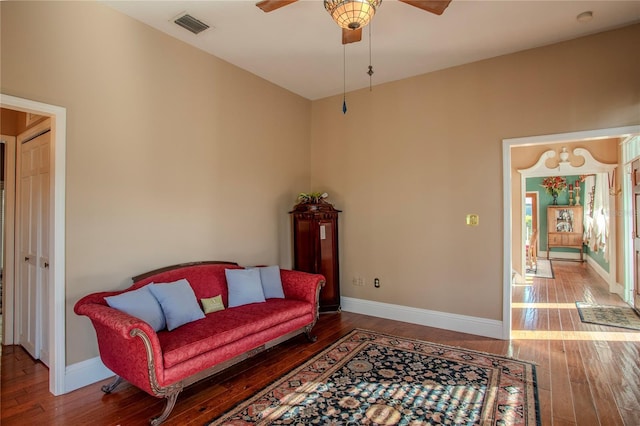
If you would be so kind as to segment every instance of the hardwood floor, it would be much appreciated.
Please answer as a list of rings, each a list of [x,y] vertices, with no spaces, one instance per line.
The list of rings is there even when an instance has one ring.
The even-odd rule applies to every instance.
[[[514,285],[513,308],[514,340],[503,341],[350,313],[323,314],[315,329],[319,341],[310,344],[300,336],[229,370],[216,377],[194,385],[182,392],[167,425],[202,425],[246,398],[352,329],[358,327],[508,356],[536,362],[542,425],[640,425],[640,332],[582,323],[573,302],[580,301],[625,305],[617,295],[610,295],[603,280],[586,264],[553,261],[555,279],[535,279],[526,285]],[[27,424],[50,425],[143,425],[163,409],[163,402],[127,384],[122,384],[113,394],[105,395],[99,389],[110,380],[95,384],[56,398],[48,392],[48,370],[41,363],[33,361],[19,346],[4,346],[2,350],[0,423],[5,426]]]

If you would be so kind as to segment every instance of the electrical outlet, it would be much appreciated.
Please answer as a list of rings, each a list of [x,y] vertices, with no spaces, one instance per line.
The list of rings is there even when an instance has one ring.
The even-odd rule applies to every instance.
[[[357,286],[364,286],[364,279],[361,277],[354,277],[352,280],[352,285]]]
[[[379,278],[375,278],[374,281],[374,286],[375,288],[379,288],[380,286],[380,282]]]

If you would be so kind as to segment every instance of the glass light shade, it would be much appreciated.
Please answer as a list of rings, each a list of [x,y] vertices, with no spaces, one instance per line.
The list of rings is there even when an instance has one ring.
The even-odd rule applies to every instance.
[[[336,23],[343,28],[353,30],[365,27],[373,17],[382,0],[324,0],[325,9],[329,12]]]

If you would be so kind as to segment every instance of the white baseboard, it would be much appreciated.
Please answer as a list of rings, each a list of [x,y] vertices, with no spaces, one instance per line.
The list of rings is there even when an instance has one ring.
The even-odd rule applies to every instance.
[[[78,363],[67,366],[65,370],[65,378],[64,382],[65,386],[65,393],[67,393],[80,388],[116,375],[103,364],[99,357],[95,357]]]
[[[347,297],[341,297],[341,308],[345,311],[412,323],[427,326],[499,339],[503,339],[503,322],[501,321],[423,309]]]
[[[580,252],[564,252],[552,251],[548,253],[549,259],[553,261],[554,259],[561,260],[580,260]],[[547,252],[543,252],[544,257],[538,256],[538,258],[542,258],[547,259]],[[583,259],[589,258],[587,257],[589,256],[585,253],[583,253]]]
[[[602,277],[605,282],[609,285],[609,291],[618,294],[624,301],[624,287],[621,283],[613,282],[612,281],[611,273],[606,271],[603,267],[592,258],[590,256],[586,256],[587,262],[594,270],[598,275]]]
[[[598,263],[591,257],[585,254],[585,258],[587,262],[595,271],[599,275],[608,283],[610,282],[610,273],[608,272]]]
[[[526,284],[526,279],[519,273],[515,271],[512,271],[512,284]]]

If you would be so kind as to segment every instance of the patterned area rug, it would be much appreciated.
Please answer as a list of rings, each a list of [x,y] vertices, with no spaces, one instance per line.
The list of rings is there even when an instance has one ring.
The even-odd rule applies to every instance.
[[[613,306],[592,304],[578,301],[576,304],[582,322],[631,329],[640,330],[640,318],[636,312],[630,307],[624,306]]]
[[[539,278],[548,278],[552,279],[555,278],[552,266],[551,261],[546,259],[542,259],[538,258],[537,261],[537,266],[535,270],[531,270],[527,269],[525,276],[531,276]]]
[[[333,425],[540,425],[536,381],[535,366],[530,363],[474,351],[356,329],[312,358],[208,425],[247,425],[252,424]]]

